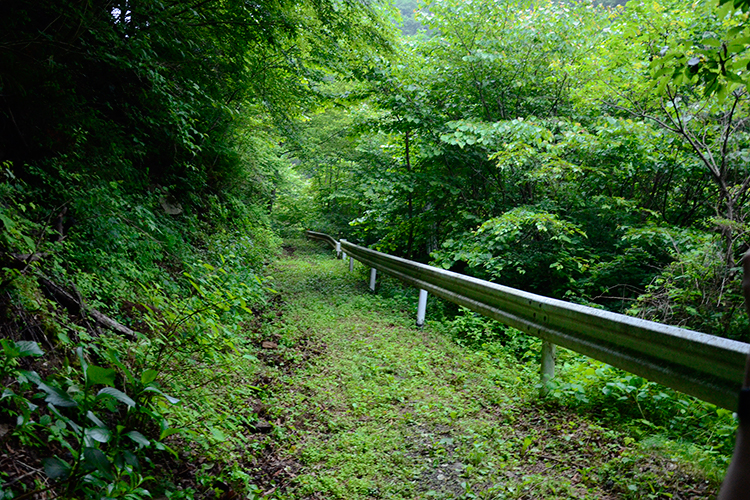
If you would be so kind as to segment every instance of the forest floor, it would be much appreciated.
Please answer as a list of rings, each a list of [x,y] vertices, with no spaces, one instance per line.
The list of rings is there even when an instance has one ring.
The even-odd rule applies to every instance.
[[[608,428],[592,417],[538,397],[538,375],[534,363],[519,363],[513,356],[468,349],[455,343],[438,325],[414,326],[416,298],[407,293],[371,293],[367,287],[366,272],[359,263],[353,272],[316,243],[297,242],[285,248],[285,254],[270,270],[278,294],[259,329],[261,367],[255,383],[261,391],[251,405],[269,431],[254,433],[252,448],[265,450],[251,465],[260,497],[287,499],[424,499],[650,498],[701,499],[715,496],[718,486],[716,477],[629,435],[626,431]]]

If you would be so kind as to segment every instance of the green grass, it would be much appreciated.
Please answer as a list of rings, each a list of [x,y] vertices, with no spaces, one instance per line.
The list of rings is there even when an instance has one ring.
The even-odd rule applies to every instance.
[[[279,347],[259,351],[260,365],[255,384],[262,390],[254,404],[274,427],[272,434],[244,440],[249,453],[266,454],[266,461],[254,461],[257,490],[277,499],[359,499],[466,498],[499,499],[546,498],[666,498],[677,492],[692,491],[702,498],[716,495],[717,476],[691,467],[684,454],[629,433],[625,428],[607,428],[594,417],[556,403],[538,399],[536,362],[523,363],[501,349],[470,350],[455,343],[441,323],[429,322],[423,330],[415,327],[416,294],[384,281],[384,295],[367,290],[367,272],[358,263],[353,273],[319,244],[295,241],[293,254],[280,259],[271,270],[279,295],[277,311],[269,313],[257,339],[274,341]]]

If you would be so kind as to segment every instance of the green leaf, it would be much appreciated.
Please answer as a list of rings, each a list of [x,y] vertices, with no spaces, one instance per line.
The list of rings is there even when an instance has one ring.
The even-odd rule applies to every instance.
[[[726,99],[728,90],[726,85],[718,84],[717,87],[717,92],[716,90],[717,97],[720,103],[723,103]]]
[[[65,407],[75,407],[79,404],[74,400],[65,392],[57,388],[49,386],[45,383],[41,383],[37,386],[47,394],[45,401],[56,406]]]
[[[220,442],[222,442],[226,440],[226,436],[225,435],[220,429],[213,427],[211,429],[211,433],[214,438],[215,439]]]
[[[657,79],[663,76],[674,72],[673,68],[669,66],[664,66],[654,73],[653,78]]]
[[[105,368],[93,365],[88,365],[86,369],[86,374],[89,384],[95,384],[106,385],[110,386],[114,385],[116,373],[114,369]]]
[[[15,342],[11,343],[10,341],[4,339],[0,339],[0,345],[2,345],[3,351],[7,358],[15,358],[20,357],[20,352]]]
[[[180,432],[180,428],[169,428],[162,430],[162,431],[160,435],[159,440],[162,440],[174,434],[176,434]]]
[[[141,375],[141,383],[145,385],[150,383],[154,381],[158,375],[158,371],[154,369],[145,369]]]
[[[37,342],[29,341],[16,341],[15,346],[19,352],[19,357],[30,356],[40,356],[44,355],[44,351],[40,348]]]
[[[106,443],[110,440],[111,436],[111,432],[105,428],[98,427],[86,429],[86,433],[89,437],[95,441],[102,443]]]
[[[155,440],[154,445],[154,446],[157,450],[162,451],[166,451],[173,455],[176,459],[178,456],[177,452],[176,452],[168,446],[160,442],[156,441]]]
[[[75,349],[80,362],[82,370],[84,373],[85,376],[87,372],[88,364],[85,359],[83,355],[83,351],[82,347],[79,347]]]
[[[84,449],[84,460],[86,464],[100,472],[104,477],[110,481],[114,479],[111,464],[104,453],[96,448],[88,447]]]
[[[11,219],[4,215],[4,214],[0,213],[0,221],[2,221],[8,231],[12,230],[15,226],[15,224]]]
[[[205,298],[205,295],[199,285],[192,280],[188,280],[189,282],[195,289],[199,294],[200,296]]]
[[[150,445],[150,441],[138,431],[131,431],[124,434],[134,441],[140,445],[146,447]]]
[[[42,461],[45,472],[49,478],[54,480],[66,478],[70,473],[72,467],[66,462],[56,457],[42,459]]]
[[[727,47],[728,51],[732,53],[743,51],[750,43],[750,37],[745,36],[743,37],[736,38],[730,41]]]
[[[156,388],[152,386],[146,388],[145,387],[144,392],[154,392],[159,394],[169,401],[171,404],[175,404],[181,401],[177,398],[168,395],[163,392],[157,388]]]
[[[92,421],[97,426],[102,428],[106,428],[105,424],[91,411],[88,411],[86,415],[88,419]]]
[[[136,407],[136,402],[124,393],[112,387],[105,387],[98,392],[97,397],[98,398],[103,395],[107,395],[112,397],[125,404],[130,407]]]
[[[26,235],[21,235],[21,237],[26,245],[28,249],[30,249],[33,253],[36,249],[36,246],[34,241]]]
[[[140,465],[138,460],[136,456],[131,452],[127,450],[123,452],[123,458],[125,462],[132,466],[136,471],[140,471]]]
[[[720,47],[722,42],[718,39],[711,37],[707,37],[709,38],[705,38],[702,40],[702,44],[714,47]]]
[[[109,349],[104,357],[113,364],[119,368],[120,368],[127,378],[131,383],[135,383],[135,379],[133,375],[129,369],[121,362],[117,353],[114,349]]]
[[[528,436],[524,438],[522,446],[522,453],[525,453],[528,448],[530,447],[533,442],[533,440],[529,437]]]
[[[719,7],[715,12],[715,15],[719,18],[725,18],[729,13],[732,9],[734,1],[728,0],[720,0]]]

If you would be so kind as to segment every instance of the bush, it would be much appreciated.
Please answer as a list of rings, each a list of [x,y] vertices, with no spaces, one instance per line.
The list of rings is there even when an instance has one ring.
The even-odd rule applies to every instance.
[[[676,260],[664,268],[646,289],[646,293],[640,296],[629,312],[643,318],[693,329],[702,332],[748,342],[748,318],[743,314],[744,300],[741,291],[741,274],[737,269],[727,268],[724,261],[724,251],[718,238],[710,234],[701,238],[696,238],[686,250],[676,255]]]

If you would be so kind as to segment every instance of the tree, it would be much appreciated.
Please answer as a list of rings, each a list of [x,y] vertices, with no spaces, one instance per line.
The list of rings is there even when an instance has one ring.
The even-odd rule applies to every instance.
[[[260,105],[277,124],[289,130],[291,120],[314,102],[315,83],[333,71],[349,77],[362,70],[365,51],[387,49],[389,35],[377,10],[365,2],[293,2],[284,0],[248,3],[236,0],[177,2],[95,1],[33,2],[14,0],[0,6],[0,57],[4,100],[0,109],[1,156],[21,170],[26,162],[42,160],[47,171],[55,170],[53,158],[73,154],[86,171],[114,179],[128,179],[141,186],[151,183],[176,184],[198,190],[219,187],[236,166],[229,139],[233,120],[247,103]],[[70,161],[63,161],[64,169],[71,170]]]
[[[698,2],[688,11],[682,10],[679,2],[629,4],[608,30],[613,34],[603,46],[595,63],[604,67],[602,83],[607,87],[586,88],[590,94],[602,96],[607,105],[638,118],[654,123],[680,140],[684,148],[692,153],[706,170],[715,190],[713,224],[721,232],[724,242],[724,261],[727,268],[734,268],[739,243],[744,243],[746,210],[750,180],[747,158],[750,139],[747,133],[747,124],[750,113],[746,83],[747,50],[745,41],[737,36],[744,29],[744,16],[726,17],[727,9],[716,9],[712,2]]]

